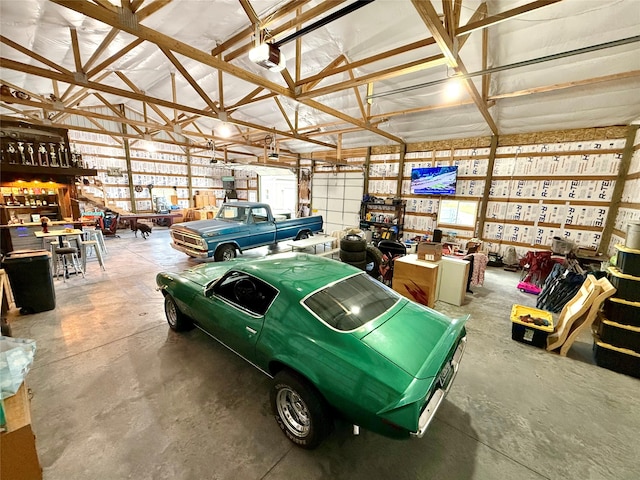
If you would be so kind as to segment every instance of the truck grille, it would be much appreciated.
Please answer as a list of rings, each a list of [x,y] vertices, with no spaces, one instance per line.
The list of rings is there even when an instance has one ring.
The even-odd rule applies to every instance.
[[[172,229],[170,233],[173,240],[176,245],[178,245],[194,249],[203,250],[207,250],[203,246],[203,242],[200,236],[190,232],[184,230]]]

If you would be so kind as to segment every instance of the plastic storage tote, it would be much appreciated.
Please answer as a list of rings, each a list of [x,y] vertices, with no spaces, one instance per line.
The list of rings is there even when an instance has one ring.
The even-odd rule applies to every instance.
[[[548,334],[554,331],[552,314],[547,311],[516,304],[512,308],[511,314],[512,328],[512,339],[524,343],[541,348],[546,348]]]
[[[604,306],[604,312],[607,319],[616,320],[623,324],[636,327],[640,327],[640,302],[631,302],[615,297],[607,299]]]
[[[640,354],[628,349],[624,349],[602,342],[596,334],[594,337],[594,348],[593,346],[595,360],[597,365],[617,372],[640,378]]]
[[[633,249],[620,245],[615,246],[618,252],[617,255],[616,265],[620,271],[624,274],[640,277],[640,250]]]
[[[621,348],[635,351],[636,353],[640,353],[640,327],[635,327],[619,323],[606,319],[605,319],[598,325],[598,333],[601,341],[608,344]]]
[[[25,250],[10,252],[2,262],[2,267],[7,272],[14,296],[15,302],[22,314],[36,313],[54,309],[56,304],[55,291],[51,271],[50,261],[51,255],[47,250]]]
[[[632,302],[640,302],[640,277],[638,277],[622,273],[617,267],[608,267],[608,277],[613,286],[617,289],[616,297]]]

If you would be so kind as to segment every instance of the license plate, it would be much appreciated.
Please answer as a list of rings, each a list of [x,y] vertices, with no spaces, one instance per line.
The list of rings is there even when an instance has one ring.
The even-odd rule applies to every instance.
[[[447,384],[451,373],[453,368],[451,362],[448,362],[443,368],[440,373],[438,377],[438,382],[442,387],[446,387]]]

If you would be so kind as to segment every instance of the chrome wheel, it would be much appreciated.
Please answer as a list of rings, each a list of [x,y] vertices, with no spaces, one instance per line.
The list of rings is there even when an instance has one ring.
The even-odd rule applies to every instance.
[[[174,301],[172,299],[166,302],[166,317],[168,322],[171,327],[176,327],[178,318],[177,308]]]
[[[294,436],[301,438],[306,437],[309,433],[311,427],[310,414],[306,404],[298,394],[293,390],[289,388],[284,388],[278,391],[276,399],[276,404],[278,412],[286,427]]]
[[[224,251],[222,257],[224,262],[225,261],[229,261],[235,258],[233,251],[228,249]]]

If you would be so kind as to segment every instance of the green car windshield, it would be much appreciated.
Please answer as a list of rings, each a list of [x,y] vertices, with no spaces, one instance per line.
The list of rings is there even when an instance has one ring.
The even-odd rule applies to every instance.
[[[356,329],[379,316],[388,310],[399,300],[399,296],[365,274],[359,274],[340,281],[312,294],[303,301],[304,305],[318,317],[331,327],[340,331],[350,331]]]

